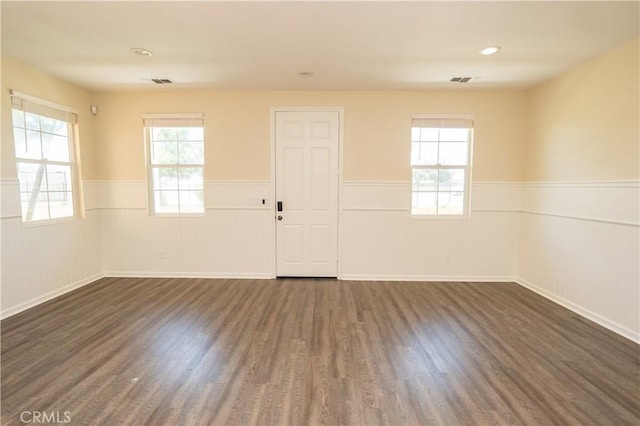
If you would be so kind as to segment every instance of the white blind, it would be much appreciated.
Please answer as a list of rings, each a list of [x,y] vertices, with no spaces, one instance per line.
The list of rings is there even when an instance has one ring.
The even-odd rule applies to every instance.
[[[419,117],[412,117],[412,127],[435,128],[466,128],[470,129],[473,128],[473,118],[464,116],[457,117],[453,116],[448,117],[444,116],[423,117],[417,116]]]
[[[11,91],[12,108],[25,112],[39,115],[73,124],[77,124],[77,113],[70,108],[32,97],[28,95],[24,95],[14,91]]]
[[[203,127],[204,123],[203,114],[145,114],[143,117],[143,123],[145,127]]]

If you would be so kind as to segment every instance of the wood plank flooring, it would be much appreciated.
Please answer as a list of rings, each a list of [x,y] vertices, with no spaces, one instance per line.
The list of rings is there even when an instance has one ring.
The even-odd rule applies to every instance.
[[[513,283],[357,282],[307,279],[267,280],[159,279],[107,278],[1,322],[2,331],[2,425],[21,424],[20,416],[29,421],[34,411],[64,418],[66,411],[72,424],[225,425],[488,425],[511,424],[539,425],[640,424],[640,347]]]

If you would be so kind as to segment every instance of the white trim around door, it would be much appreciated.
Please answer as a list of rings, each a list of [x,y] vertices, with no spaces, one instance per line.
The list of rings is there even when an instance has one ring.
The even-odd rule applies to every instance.
[[[342,206],[341,202],[342,198],[343,178],[343,144],[344,107],[316,107],[271,107],[271,171],[270,175],[272,199],[274,200],[273,205],[274,224],[273,229],[274,252],[277,252],[276,223],[277,219],[276,180],[276,114],[280,112],[333,112],[338,114],[338,165],[337,212],[338,216],[337,227],[337,278],[341,278],[342,272],[340,258],[342,242],[342,230],[340,224],[342,220]],[[277,262],[278,262],[276,253],[274,267],[274,276],[278,276]]]

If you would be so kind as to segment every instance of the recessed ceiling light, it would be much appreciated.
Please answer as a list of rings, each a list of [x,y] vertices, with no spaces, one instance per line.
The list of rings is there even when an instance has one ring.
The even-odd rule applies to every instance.
[[[300,72],[296,75],[300,78],[310,78],[314,76],[313,72],[305,71],[301,72]]]
[[[500,46],[489,46],[491,47],[487,47],[481,50],[479,53],[483,55],[492,55],[498,52],[501,48]]]
[[[131,51],[132,52],[137,55],[144,56],[151,56],[154,54],[150,50],[142,48],[132,48]]]

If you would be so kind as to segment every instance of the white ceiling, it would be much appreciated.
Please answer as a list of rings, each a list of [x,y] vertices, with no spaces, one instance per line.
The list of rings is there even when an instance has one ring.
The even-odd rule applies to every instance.
[[[176,81],[174,88],[262,89],[411,89],[465,87],[528,87],[552,77],[639,36],[639,2],[343,2],[195,2],[55,2],[14,2],[4,0],[1,5],[2,23],[2,54],[33,65],[46,72],[92,90],[170,89],[150,82],[150,78],[168,78]],[[496,44],[503,47],[497,55],[487,57],[477,54],[481,48]],[[129,49],[141,46],[155,52],[152,57],[135,56]],[[454,76],[475,78],[465,85],[447,81]],[[296,77],[300,71],[311,71],[315,75],[307,80]]]

